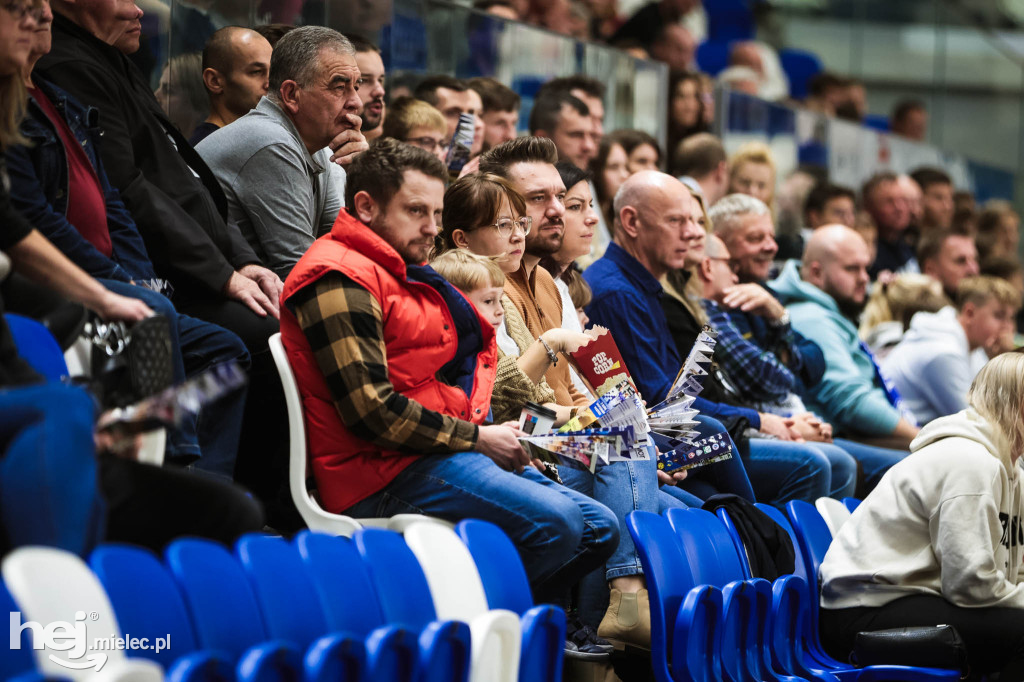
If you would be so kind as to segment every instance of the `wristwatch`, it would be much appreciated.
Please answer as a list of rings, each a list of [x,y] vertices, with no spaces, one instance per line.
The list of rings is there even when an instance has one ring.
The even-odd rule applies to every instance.
[[[550,362],[551,362],[552,366],[556,366],[558,361],[558,357],[557,355],[543,338],[544,337],[538,337],[538,340],[541,342],[545,349]]]
[[[788,309],[784,309],[783,315],[779,318],[770,322],[771,326],[776,327],[782,327],[790,324],[790,315]]]

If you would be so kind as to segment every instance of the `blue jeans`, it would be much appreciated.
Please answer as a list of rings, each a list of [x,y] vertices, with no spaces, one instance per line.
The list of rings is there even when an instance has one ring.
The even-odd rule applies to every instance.
[[[743,454],[743,460],[758,501],[767,502],[781,509],[788,500],[798,499],[812,503],[819,497],[828,496],[831,491],[832,467],[826,450],[836,454],[831,450],[812,447],[820,444],[796,443],[769,439],[751,438]]]
[[[617,518],[620,536],[617,548],[603,568],[591,572],[581,579],[577,599],[580,616],[584,623],[596,628],[607,608],[609,595],[608,582],[619,577],[642,575],[643,571],[635,546],[625,524],[626,515],[635,510],[659,513],[669,508],[688,506],[670,495],[659,491],[656,463],[653,459],[628,462],[613,462],[606,465],[599,464],[593,474],[581,465],[571,461],[558,464],[559,474],[566,486],[607,506]]]
[[[835,439],[834,444],[840,447],[860,463],[864,476],[864,496],[873,490],[884,474],[895,464],[907,456],[909,452],[866,445],[843,439]],[[850,496],[855,493],[851,489]]]
[[[105,287],[116,293],[143,301],[155,312],[168,318],[170,322],[174,382],[178,383],[222,362],[236,361],[245,369],[249,369],[249,354],[241,340],[233,333],[213,324],[178,313],[169,299],[160,294],[146,288],[112,280],[100,280]],[[201,471],[229,478],[233,477],[242,425],[246,394],[243,388],[203,408],[198,416],[187,420],[177,429],[169,429],[165,457],[185,464],[199,457],[194,467]]]
[[[402,471],[383,489],[349,508],[345,513],[355,517],[388,517],[401,513],[422,513],[455,522],[467,518],[481,519],[498,525],[518,548],[537,603],[564,604],[569,589],[585,575],[606,562],[619,544],[619,522],[608,508],[575,491],[551,481],[529,466],[519,475],[501,470],[491,459],[480,453],[469,452],[423,457]]]

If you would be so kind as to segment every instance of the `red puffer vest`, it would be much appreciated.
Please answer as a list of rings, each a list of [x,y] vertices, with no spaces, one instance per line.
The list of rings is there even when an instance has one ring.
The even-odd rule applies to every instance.
[[[342,208],[330,234],[317,239],[288,275],[281,298],[281,337],[299,387],[304,410],[309,459],[324,509],[338,514],[386,486],[419,456],[385,449],[352,434],[339,417],[331,393],[294,314],[285,306],[289,298],[330,271],[342,272],[368,290],[382,308],[389,378],[395,390],[429,409],[478,424],[487,418],[496,371],[497,351],[493,327],[478,315],[483,330],[484,348],[477,358],[471,398],[461,389],[436,379],[440,369],[455,356],[457,340],[452,316],[442,296],[429,285],[407,280],[405,263],[389,244]]]

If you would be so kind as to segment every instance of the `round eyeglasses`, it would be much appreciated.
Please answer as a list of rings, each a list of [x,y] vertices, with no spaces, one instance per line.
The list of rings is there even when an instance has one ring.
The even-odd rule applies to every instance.
[[[524,237],[530,233],[532,226],[532,218],[528,216],[524,216],[514,220],[509,218],[502,218],[492,225],[498,232],[501,237],[506,238],[511,237],[517,227],[522,230]]]

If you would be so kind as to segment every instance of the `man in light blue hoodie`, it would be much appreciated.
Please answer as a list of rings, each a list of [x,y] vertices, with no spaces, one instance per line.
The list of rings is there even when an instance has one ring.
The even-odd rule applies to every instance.
[[[1005,280],[987,276],[965,278],[959,283],[956,293],[957,307],[947,306],[936,313],[920,312],[913,317],[907,332],[882,363],[883,373],[892,379],[908,406],[922,424],[967,408],[967,393],[976,373],[971,361],[971,353],[980,348],[992,348],[1013,323],[1015,313],[1020,305],[1020,294]]]
[[[809,407],[850,436],[862,438],[887,439],[890,444],[907,447],[918,431],[912,415],[903,408],[897,391],[883,381],[873,358],[858,337],[856,320],[864,306],[869,279],[867,269],[871,262],[867,245],[857,232],[844,226],[832,225],[816,229],[808,242],[802,263],[788,262],[781,275],[770,284],[789,309],[792,328],[819,346],[825,355],[826,369],[823,379],[808,389]]]

